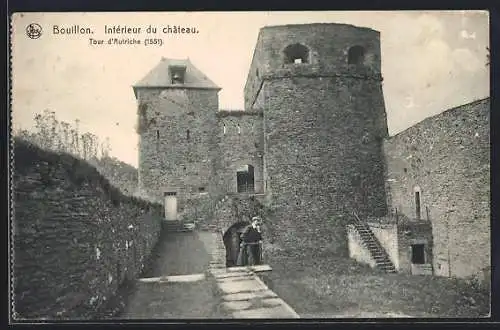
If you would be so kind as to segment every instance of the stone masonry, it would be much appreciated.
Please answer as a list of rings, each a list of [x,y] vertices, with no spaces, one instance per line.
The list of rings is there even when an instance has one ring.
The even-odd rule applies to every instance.
[[[476,205],[485,206],[488,182],[484,177],[486,162],[485,153],[489,145],[485,140],[487,125],[470,119],[468,114],[457,110],[452,124],[430,125],[422,138],[419,124],[396,137],[389,138],[382,85],[379,31],[343,24],[306,24],[264,27],[260,31],[250,67],[244,92],[245,110],[222,110],[218,108],[218,86],[196,68],[189,60],[164,59],[133,87],[138,102],[140,145],[139,186],[155,202],[164,202],[164,193],[169,191],[177,193],[177,212],[180,220],[194,221],[204,225],[214,222],[219,230],[228,227],[226,219],[220,223],[214,217],[222,200],[237,192],[237,173],[243,165],[252,165],[255,190],[249,193],[257,195],[265,206],[269,231],[274,242],[286,250],[303,249],[326,250],[334,254],[347,256],[348,249],[346,227],[354,210],[363,218],[382,218],[395,208],[411,219],[412,185],[420,185],[424,202],[422,210],[430,209],[432,222],[442,218],[439,210],[447,210],[447,217],[458,217],[471,219],[469,229],[455,232],[457,241],[469,242],[468,232],[487,232],[489,216]],[[418,172],[418,178],[386,183],[399,171],[392,168],[405,161],[412,139],[422,140],[422,148],[429,151],[429,168],[416,164],[417,172],[407,166],[403,176],[409,178]],[[452,273],[460,276],[482,267],[489,256],[482,251],[480,261],[467,265],[468,257],[459,257],[461,247],[451,253],[457,266],[470,269]],[[436,252],[435,267],[442,255],[445,229],[439,222],[433,228],[433,246]],[[467,130],[473,130],[477,123],[479,136],[464,140],[461,146],[446,148]],[[427,191],[433,183],[441,183],[440,187],[453,186],[455,190],[437,191],[435,204],[431,206]],[[426,142],[437,132],[445,136],[432,152]],[[453,213],[446,205],[445,196],[457,196]],[[481,152],[466,152],[473,140]],[[463,165],[450,165],[455,159]],[[481,251],[489,239],[479,245]],[[469,251],[478,252],[467,243]],[[470,209],[479,211],[473,214],[467,213]]]
[[[104,318],[113,314],[119,305],[109,305],[110,300],[115,298],[121,284],[138,276],[147,264],[150,253],[160,234],[162,206],[153,204],[123,195],[108,183],[91,165],[67,155],[62,155],[42,150],[35,146],[17,139],[15,144],[14,201],[13,244],[13,279],[14,283],[13,304],[13,316],[15,320],[38,319],[89,319]]]
[[[445,276],[449,275],[463,277],[471,275],[490,266],[490,159],[489,120],[490,102],[488,98],[445,111],[439,115],[427,119],[387,140],[384,145],[388,168],[387,179],[388,205],[411,218],[416,219],[415,191],[418,190],[420,195],[420,218],[426,219],[432,223],[433,249],[433,267],[436,274]]]

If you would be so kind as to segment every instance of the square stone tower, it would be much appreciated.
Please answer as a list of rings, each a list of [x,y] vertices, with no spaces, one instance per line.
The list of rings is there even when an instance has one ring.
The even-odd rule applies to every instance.
[[[165,220],[193,219],[198,208],[198,204],[212,189],[211,181],[214,174],[213,164],[214,140],[216,125],[216,113],[218,109],[218,93],[221,89],[192,64],[189,59],[181,60],[162,58],[160,62],[141,80],[133,86],[138,105],[138,118],[137,129],[139,136],[139,189],[150,199],[165,204]]]

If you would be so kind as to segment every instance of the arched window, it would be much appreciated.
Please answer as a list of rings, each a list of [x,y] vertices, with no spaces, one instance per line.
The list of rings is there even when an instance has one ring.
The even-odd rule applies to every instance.
[[[348,54],[348,64],[359,65],[364,63],[365,53],[365,51],[363,47],[359,46],[354,46],[349,49]]]
[[[298,64],[301,63],[308,63],[309,61],[309,49],[305,46],[301,44],[294,44],[287,46],[284,50],[284,56],[285,56],[284,60],[285,64],[289,64],[294,63]]]
[[[238,134],[241,134],[241,128],[239,124],[237,126]]]

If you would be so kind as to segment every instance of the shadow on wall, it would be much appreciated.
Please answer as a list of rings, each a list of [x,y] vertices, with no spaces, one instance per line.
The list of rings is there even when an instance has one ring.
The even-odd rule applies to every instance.
[[[162,206],[131,197],[124,196],[88,163],[68,155],[45,151],[24,141],[15,139],[14,201],[13,240],[14,254],[14,319],[95,319],[109,316],[108,303],[115,296],[121,283],[136,278],[145,266],[147,259],[160,234]]]

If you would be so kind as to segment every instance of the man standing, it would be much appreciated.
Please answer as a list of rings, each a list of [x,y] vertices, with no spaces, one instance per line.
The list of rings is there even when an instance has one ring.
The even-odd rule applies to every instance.
[[[261,263],[261,245],[262,241],[261,226],[262,222],[261,218],[256,216],[252,218],[251,225],[246,228],[243,232],[241,237],[242,241],[242,245],[241,248],[246,256],[245,260],[247,265],[257,265]]]

